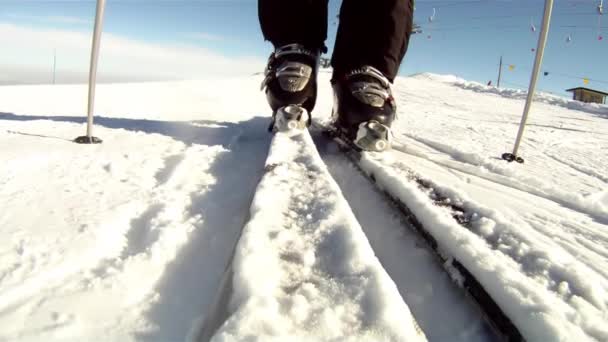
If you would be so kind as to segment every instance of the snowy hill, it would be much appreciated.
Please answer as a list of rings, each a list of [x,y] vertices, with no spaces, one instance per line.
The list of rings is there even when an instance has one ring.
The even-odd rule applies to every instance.
[[[0,86],[0,204],[0,236],[5,243],[0,246],[0,340],[40,341],[105,340],[179,341],[192,337],[203,319],[213,314],[216,297],[242,231],[250,216],[250,207],[264,168],[272,137],[267,133],[268,107],[259,90],[259,76],[207,81],[99,85],[94,134],[104,140],[102,145],[80,146],[70,140],[85,133],[86,86]],[[528,340],[608,341],[608,107],[586,105],[542,93],[534,104],[521,151],[526,164],[507,164],[498,157],[511,149],[523,107],[523,95],[515,91],[499,90],[448,76],[423,74],[397,80],[394,89],[400,107],[394,135],[404,148],[368,159],[368,168],[377,168],[406,199],[419,203],[418,210],[444,251],[465,263]],[[399,292],[392,299],[405,303],[430,341],[484,341],[494,337],[481,316],[412,232],[403,229],[389,206],[343,157],[330,151],[320,154],[362,228],[361,244],[368,244]],[[416,196],[401,172],[401,165],[412,169],[473,215],[468,230],[445,220],[441,211]],[[348,323],[374,314],[360,307],[337,314],[314,316],[322,302],[311,301],[294,312],[311,330],[320,325],[337,327],[327,338],[348,334]],[[332,109],[328,75],[323,73],[315,118],[327,117]],[[260,272],[252,272],[238,284],[260,283],[256,276],[284,277],[259,263]],[[282,330],[259,330],[266,337]]]

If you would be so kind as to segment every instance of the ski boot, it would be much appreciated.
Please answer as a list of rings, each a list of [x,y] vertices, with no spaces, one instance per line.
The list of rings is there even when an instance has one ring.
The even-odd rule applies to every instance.
[[[390,128],[396,116],[396,104],[391,91],[389,80],[378,70],[370,66],[364,66],[346,74],[341,79],[333,80],[334,98],[334,106],[332,114],[333,125],[339,135],[359,149],[366,151],[382,152],[390,148],[392,136]]]
[[[265,91],[268,102],[273,112],[272,121],[269,127],[269,131],[282,131],[297,128],[304,128],[311,123],[310,113],[315,106],[317,91],[317,73],[319,57],[319,52],[309,50],[298,44],[290,44],[278,48],[270,55],[261,89]]]

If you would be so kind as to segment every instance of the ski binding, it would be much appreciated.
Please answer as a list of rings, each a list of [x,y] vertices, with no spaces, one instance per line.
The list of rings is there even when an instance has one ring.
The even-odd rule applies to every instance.
[[[374,120],[371,120],[360,124],[358,129],[356,139],[352,142],[361,149],[365,151],[377,152],[381,152],[389,149],[391,145],[391,135],[390,128]]]
[[[280,108],[274,113],[272,122],[269,128],[272,132],[282,132],[305,129],[310,124],[310,115],[306,109],[297,105],[288,105]]]

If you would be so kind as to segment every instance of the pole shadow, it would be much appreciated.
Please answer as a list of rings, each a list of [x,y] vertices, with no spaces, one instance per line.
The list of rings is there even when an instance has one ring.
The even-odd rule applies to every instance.
[[[251,135],[258,131],[257,137],[267,134],[266,128],[269,122],[269,117],[256,116],[249,120],[240,122],[228,122],[204,120],[184,121],[170,121],[106,117],[100,116],[95,118],[95,125],[111,129],[122,129],[134,132],[143,132],[149,134],[160,134],[182,142],[189,146],[195,144],[211,146],[216,145],[229,146],[236,137],[246,134],[251,139],[256,137]],[[19,115],[11,113],[0,112],[0,120],[15,121],[29,121],[46,120],[56,122],[63,122],[79,124],[86,124],[86,117],[74,116]],[[51,136],[30,132],[20,132],[10,131],[11,133],[24,135],[67,140],[72,140],[76,137],[63,137]],[[104,140],[104,144],[112,142]]]

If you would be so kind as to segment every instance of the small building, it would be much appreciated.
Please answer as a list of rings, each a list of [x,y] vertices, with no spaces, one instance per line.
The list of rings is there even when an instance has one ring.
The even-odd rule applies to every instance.
[[[608,95],[608,93],[582,87],[576,87],[578,88],[567,89],[566,92],[573,92],[573,99],[579,101],[587,103],[593,103],[606,104],[606,98]]]

